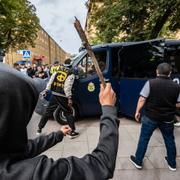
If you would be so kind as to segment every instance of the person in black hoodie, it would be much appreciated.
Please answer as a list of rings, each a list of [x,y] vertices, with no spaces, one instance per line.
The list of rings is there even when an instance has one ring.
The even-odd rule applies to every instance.
[[[119,122],[116,113],[116,109],[114,106],[116,98],[110,84],[108,82],[105,89],[101,87],[100,97],[100,102],[102,106],[102,114],[100,124],[100,135],[98,145],[91,154],[88,154],[81,158],[72,156],[67,158],[60,158],[56,161],[44,155],[39,155],[44,151],[61,141],[62,141],[63,137],[62,131],[54,132],[46,136],[41,136],[33,140],[28,140],[26,127],[31,118],[33,112],[38,98],[38,93],[31,78],[25,77],[17,71],[4,65],[0,65],[0,105],[1,109],[0,114],[0,180],[54,180],[58,179],[73,180],[105,180],[113,177],[118,146],[118,128]]]

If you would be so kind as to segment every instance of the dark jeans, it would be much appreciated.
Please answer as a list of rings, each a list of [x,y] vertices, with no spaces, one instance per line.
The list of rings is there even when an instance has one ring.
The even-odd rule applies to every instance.
[[[136,160],[139,164],[142,164],[143,159],[147,149],[148,143],[153,133],[156,128],[159,128],[162,134],[165,144],[167,152],[167,158],[169,165],[174,166],[176,166],[176,149],[174,137],[174,127],[173,123],[157,122],[150,119],[146,116],[143,116],[142,119],[142,123],[140,136],[137,149],[135,154]]]
[[[38,125],[39,129],[45,128],[44,127],[46,124],[49,118],[52,117],[53,112],[55,111],[58,106],[60,106],[62,110],[63,110],[65,115],[67,119],[68,124],[71,128],[73,132],[75,129],[75,119],[73,115],[72,114],[71,110],[68,106],[68,99],[64,97],[52,95],[52,97],[47,108],[45,112],[41,118],[41,119]]]

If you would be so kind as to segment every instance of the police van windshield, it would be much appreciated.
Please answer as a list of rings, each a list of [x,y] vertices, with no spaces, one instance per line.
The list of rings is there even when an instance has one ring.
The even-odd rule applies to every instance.
[[[85,50],[78,53],[78,54],[73,57],[71,57],[72,62],[73,62],[79,59],[83,56],[85,56],[83,55],[87,52]]]

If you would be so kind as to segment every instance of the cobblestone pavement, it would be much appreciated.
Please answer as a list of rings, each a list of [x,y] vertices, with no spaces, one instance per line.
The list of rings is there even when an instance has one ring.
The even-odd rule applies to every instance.
[[[175,128],[175,134],[177,150],[177,172],[171,172],[168,168],[164,158],[166,154],[166,150],[164,144],[163,139],[158,129],[155,131],[149,143],[149,145],[144,161],[144,165],[143,170],[136,170],[129,160],[129,156],[135,153],[136,148],[139,135],[140,131],[140,124],[135,122],[135,121],[124,118],[120,118],[121,121],[119,129],[119,147],[116,164],[116,168],[113,180],[150,180],[180,180],[180,127]],[[72,155],[80,157],[87,153],[90,153],[96,146],[98,141],[99,133],[99,120],[96,116],[96,118],[86,118],[82,119],[76,123],[77,129],[80,133],[80,136],[75,139],[70,139],[67,137],[60,143],[43,153],[50,157],[54,159],[58,159],[60,157],[67,157]],[[36,135],[37,124],[39,121],[40,117],[38,114],[34,113],[31,121],[28,126],[28,134],[29,138],[33,138],[37,136]],[[57,122],[53,121],[49,121],[45,128],[43,129],[43,133],[47,134],[60,128],[60,126]]]

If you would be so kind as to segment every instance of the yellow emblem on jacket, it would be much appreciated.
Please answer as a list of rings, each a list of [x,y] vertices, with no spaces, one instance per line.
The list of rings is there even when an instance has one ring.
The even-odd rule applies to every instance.
[[[60,82],[64,82],[65,81],[67,77],[67,73],[62,71],[58,71],[57,81],[58,80]]]
[[[95,86],[94,83],[90,82],[88,85],[88,90],[89,92],[93,92],[95,90]]]

